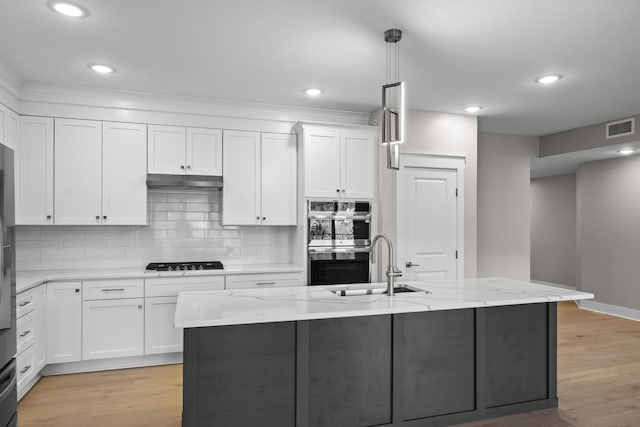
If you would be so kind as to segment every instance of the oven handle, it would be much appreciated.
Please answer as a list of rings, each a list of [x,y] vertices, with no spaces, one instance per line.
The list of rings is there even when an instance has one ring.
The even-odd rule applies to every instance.
[[[323,213],[309,212],[308,219],[325,220],[371,220],[371,213],[360,214],[356,213]]]
[[[309,253],[371,253],[371,247],[367,246],[365,247],[361,247],[339,248],[331,247],[317,248],[313,248],[309,247],[308,250]]]

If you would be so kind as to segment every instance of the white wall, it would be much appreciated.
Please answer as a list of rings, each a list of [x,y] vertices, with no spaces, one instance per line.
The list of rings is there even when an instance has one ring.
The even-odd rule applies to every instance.
[[[540,178],[531,180],[532,213],[531,220],[531,279],[576,287],[576,177],[575,173],[556,176]]]
[[[476,245],[477,225],[476,221],[477,163],[477,118],[472,116],[414,110],[408,110],[406,122],[406,140],[400,147],[400,153],[407,153],[465,157],[464,186],[464,277],[476,277]],[[380,144],[379,153],[379,230],[389,235],[395,243],[396,229],[396,199],[395,194],[396,172],[386,168],[386,148]],[[370,123],[379,124],[380,110],[371,115]]]
[[[594,293],[596,302],[640,310],[640,196],[640,155],[582,164],[578,169],[576,176],[577,198],[577,241],[578,289]]]
[[[528,280],[530,276],[530,221],[531,209],[530,186],[530,159],[538,154],[538,138],[512,135],[481,133],[478,136],[478,261],[477,277],[497,276]]]

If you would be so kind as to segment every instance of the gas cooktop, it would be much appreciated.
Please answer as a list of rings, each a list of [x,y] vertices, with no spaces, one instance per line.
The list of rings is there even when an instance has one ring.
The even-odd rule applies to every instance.
[[[223,264],[219,261],[207,261],[203,262],[171,262],[153,263],[149,263],[146,267],[146,271],[177,271],[200,270],[219,270],[223,269]]]

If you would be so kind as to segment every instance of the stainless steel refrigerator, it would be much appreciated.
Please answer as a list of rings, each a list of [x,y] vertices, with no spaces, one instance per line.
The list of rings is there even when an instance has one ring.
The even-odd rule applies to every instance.
[[[16,380],[17,376],[15,359],[16,353],[16,304],[15,251],[14,247],[15,239],[14,188],[14,157],[13,150],[0,145],[0,368],[0,427],[17,426],[17,395]]]

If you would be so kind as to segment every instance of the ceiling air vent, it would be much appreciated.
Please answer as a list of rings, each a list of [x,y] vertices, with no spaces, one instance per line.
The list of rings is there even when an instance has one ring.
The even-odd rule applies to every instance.
[[[635,118],[626,119],[606,124],[606,139],[614,138],[629,135],[635,134],[635,125],[634,127]]]

